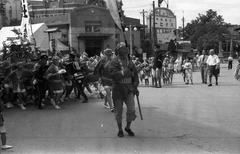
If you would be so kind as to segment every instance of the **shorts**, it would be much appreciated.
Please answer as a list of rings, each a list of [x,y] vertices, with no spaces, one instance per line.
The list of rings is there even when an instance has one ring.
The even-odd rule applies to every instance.
[[[216,65],[212,66],[210,66],[209,69],[209,75],[212,76],[212,75],[217,76],[219,73],[219,69],[216,68]]]
[[[6,133],[6,129],[4,125],[2,126],[0,126],[0,133]]]

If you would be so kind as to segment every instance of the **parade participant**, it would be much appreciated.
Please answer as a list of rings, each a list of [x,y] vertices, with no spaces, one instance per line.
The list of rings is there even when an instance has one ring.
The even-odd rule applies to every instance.
[[[106,91],[106,95],[105,98],[106,102],[105,103],[105,107],[109,108],[107,107],[109,106],[111,111],[114,112],[114,108],[112,100],[112,81],[109,70],[109,65],[112,59],[112,54],[113,56],[112,50],[108,48],[104,50],[104,55],[105,55],[100,61],[96,67],[96,71],[98,72],[100,78],[105,91]]]
[[[169,79],[171,84],[172,84],[174,72],[174,58],[172,57],[171,56],[170,61],[168,65],[169,77]]]
[[[192,85],[193,83],[193,79],[192,74],[193,70],[193,66],[189,59],[187,58],[185,63],[183,67],[184,67],[185,72],[186,76],[186,79],[185,82],[186,80],[185,84],[189,84],[189,82],[190,80]]]
[[[207,74],[208,68],[207,70],[207,65],[206,60],[207,62],[208,56],[206,55],[206,51],[204,50],[203,49],[202,54],[203,55],[199,56],[198,61],[200,67],[200,71],[202,80],[202,83],[207,84]]]
[[[160,50],[160,46],[158,45],[157,44],[156,49],[154,60],[154,66],[153,64],[154,73],[156,74],[155,77],[157,78],[154,78],[155,87],[157,87],[161,88],[161,84],[162,68],[163,58],[162,54]]]
[[[169,74],[168,67],[169,62],[169,58],[167,57],[165,57],[163,61],[162,68],[163,83],[166,84],[170,83],[169,82],[169,76],[170,78]]]
[[[127,108],[126,118],[127,124],[125,128],[125,130],[128,134],[129,136],[133,136],[135,135],[133,131],[132,131],[130,127],[132,122],[136,119],[135,108],[134,95],[138,92],[137,89],[138,84],[139,84],[137,71],[135,65],[129,59],[129,51],[127,47],[125,46],[120,46],[116,51],[118,56],[115,57],[111,62],[109,66],[110,72],[110,74],[113,80],[113,90],[112,94],[113,100],[115,107],[116,113],[116,119],[118,126],[119,131],[118,133],[118,137],[123,137],[124,135],[122,127],[122,118],[123,106],[123,102],[126,104]]]
[[[70,54],[69,63],[68,65],[67,63],[66,70],[67,68],[67,73],[72,76],[73,76],[73,80],[72,81],[73,87],[76,87],[77,91],[77,99],[80,99],[81,94],[84,98],[84,101],[81,103],[87,103],[88,99],[87,96],[84,91],[84,87],[83,82],[86,75],[85,72],[82,67],[77,56],[73,54]],[[67,98],[69,96],[71,92],[69,92],[73,90],[71,89],[69,89],[67,94]],[[83,63],[82,65],[84,65]]]
[[[215,54],[214,49],[212,49],[209,51],[209,55],[208,58],[206,62],[208,66],[209,74],[209,85],[207,86],[212,86],[212,76],[215,76],[216,84],[217,86],[218,84],[218,78],[220,66],[220,61],[219,57]]]
[[[2,144],[1,149],[2,149],[4,150],[13,148],[13,146],[7,145],[6,142],[7,141],[6,134],[6,129],[4,125],[4,119],[3,115],[4,105],[3,106],[2,101],[0,101],[0,128],[1,140]]]
[[[19,63],[15,66],[17,67],[16,70],[11,73],[6,79],[7,82],[9,82],[13,90],[13,92],[15,96],[17,103],[17,104],[22,110],[26,110],[26,107],[24,105],[24,99],[26,95],[26,90],[23,83],[23,67],[22,63]]]
[[[233,59],[232,55],[231,54],[228,58],[228,69],[232,69]]]
[[[43,107],[43,102],[45,98],[45,96],[47,89],[47,81],[45,77],[45,74],[48,68],[47,61],[48,61],[48,57],[47,55],[43,55],[40,57],[40,61],[35,65],[34,70],[34,75],[35,73],[34,78],[35,78],[34,83],[37,90],[38,97],[37,104],[39,109],[42,109]]]
[[[49,93],[51,98],[51,102],[53,106],[57,109],[61,109],[59,105],[61,96],[63,92],[63,87],[61,77],[61,73],[63,73],[59,68],[59,57],[55,56],[52,59],[52,63],[49,67],[46,72],[46,76],[49,88]]]
[[[240,56],[238,59],[238,66],[237,64],[236,69],[234,75],[234,76],[236,80],[240,80]]]

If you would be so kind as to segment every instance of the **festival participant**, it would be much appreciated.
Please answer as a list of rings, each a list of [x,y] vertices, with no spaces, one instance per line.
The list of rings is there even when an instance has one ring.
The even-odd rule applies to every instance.
[[[127,47],[123,46],[119,45],[121,46],[116,50],[117,54],[117,55],[111,62],[109,67],[110,71],[110,74],[113,81],[113,90],[112,94],[113,100],[116,110],[116,119],[119,131],[118,132],[118,137],[123,137],[124,135],[122,127],[122,121],[123,103],[125,103],[127,107],[126,119],[127,123],[125,130],[128,134],[129,136],[133,136],[135,135],[133,131],[132,131],[130,127],[132,122],[136,119],[135,108],[134,95],[138,92],[137,89],[138,84],[139,84],[137,71],[135,66],[129,58],[129,51]]]
[[[5,150],[13,148],[13,146],[7,145],[6,142],[7,138],[6,137],[6,129],[4,125],[4,119],[3,115],[4,105],[3,106],[2,101],[0,101],[0,128],[1,140],[2,144],[1,149]]]
[[[83,69],[81,65],[77,56],[73,54],[70,54],[69,63],[66,67],[67,71],[68,74],[74,77],[73,78],[72,82],[74,88],[75,86],[77,90],[77,99],[80,99],[81,94],[84,98],[85,99],[81,102],[83,103],[87,103],[88,99],[87,96],[84,91],[84,87],[83,82],[86,74],[84,74],[85,71]],[[72,90],[73,89],[69,89],[66,96],[68,97],[70,94]],[[82,65],[84,65],[83,63]]]
[[[105,55],[100,61],[97,66],[95,71],[97,71],[101,80],[103,86],[106,93],[105,100],[106,100],[105,104],[104,104],[106,108],[110,107],[111,112],[114,112],[114,108],[112,98],[112,81],[109,70],[109,65],[112,59],[112,54],[113,56],[112,50],[108,48],[104,50],[104,55]]]
[[[168,65],[169,77],[169,79],[171,84],[172,84],[174,72],[174,58],[172,57],[171,56],[170,61]]]
[[[203,55],[199,56],[198,61],[200,68],[201,75],[202,81],[202,83],[207,84],[207,74],[208,68],[207,70],[207,65],[206,60],[207,62],[208,56],[206,55],[206,51],[204,50],[203,49],[202,54]]]
[[[158,44],[156,47],[156,51],[154,59],[154,66],[153,64],[154,73],[157,74],[153,76],[157,78],[154,78],[155,87],[157,88],[161,88],[162,86],[161,87],[161,82],[162,70],[163,58],[162,54],[160,50],[160,46]]]
[[[185,72],[186,76],[186,78],[185,82],[186,80],[185,84],[189,84],[189,82],[190,80],[192,85],[193,83],[193,76],[192,78],[193,74],[192,76],[193,68],[193,66],[189,59],[187,58],[185,63],[183,67],[184,67]]]
[[[16,70],[11,73],[6,79],[7,82],[10,83],[11,86],[17,102],[17,104],[22,110],[26,110],[26,107],[24,105],[24,99],[26,95],[26,90],[23,83],[23,64],[21,63],[19,63],[15,66],[17,67]]]
[[[218,78],[220,66],[220,61],[219,57],[215,54],[214,49],[212,49],[209,51],[209,55],[206,63],[207,63],[209,71],[209,85],[207,86],[212,86],[212,76],[215,76],[216,84],[217,86],[218,84]]]
[[[57,109],[61,109],[59,105],[61,96],[62,96],[63,90],[63,86],[61,78],[61,73],[63,73],[64,72],[60,70],[59,65],[59,57],[55,56],[52,59],[52,63],[49,67],[46,72],[46,76],[49,88],[49,93],[51,98],[51,102],[53,106]]]
[[[34,78],[35,78],[34,83],[37,90],[38,97],[39,97],[37,101],[37,104],[39,109],[43,109],[43,101],[44,101],[48,85],[47,87],[47,81],[45,77],[45,74],[48,68],[47,61],[48,61],[48,57],[47,55],[43,55],[40,57],[40,61],[35,65],[34,70],[35,73]]]

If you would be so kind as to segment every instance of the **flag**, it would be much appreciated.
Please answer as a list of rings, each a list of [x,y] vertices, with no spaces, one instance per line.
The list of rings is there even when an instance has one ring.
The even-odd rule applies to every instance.
[[[28,40],[31,41],[30,39],[31,35],[30,19],[28,8],[28,4],[27,0],[22,0],[22,18],[20,32],[21,30],[22,36],[23,38]]]
[[[113,19],[115,23],[119,28],[120,29],[122,29],[120,15],[119,17],[119,12],[117,4],[117,1],[115,0],[105,0],[106,2],[107,8],[108,8]]]

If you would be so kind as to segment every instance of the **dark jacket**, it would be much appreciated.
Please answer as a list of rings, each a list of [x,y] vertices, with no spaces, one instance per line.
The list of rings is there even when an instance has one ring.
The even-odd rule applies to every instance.
[[[155,56],[154,58],[154,62],[153,67],[154,69],[158,68],[162,68],[163,62],[163,57],[161,53],[159,52],[161,51],[158,51]]]
[[[121,71],[122,71],[122,67],[118,57],[117,55],[111,62],[109,66],[110,75],[113,81],[113,91],[112,95],[113,99],[120,99],[124,100],[127,98],[128,94],[135,91],[139,83],[138,77],[137,70],[133,62],[129,61],[129,64],[124,68],[128,68],[129,72],[127,74],[123,75]],[[127,80],[131,80],[130,81],[129,83],[125,83],[123,82]]]

